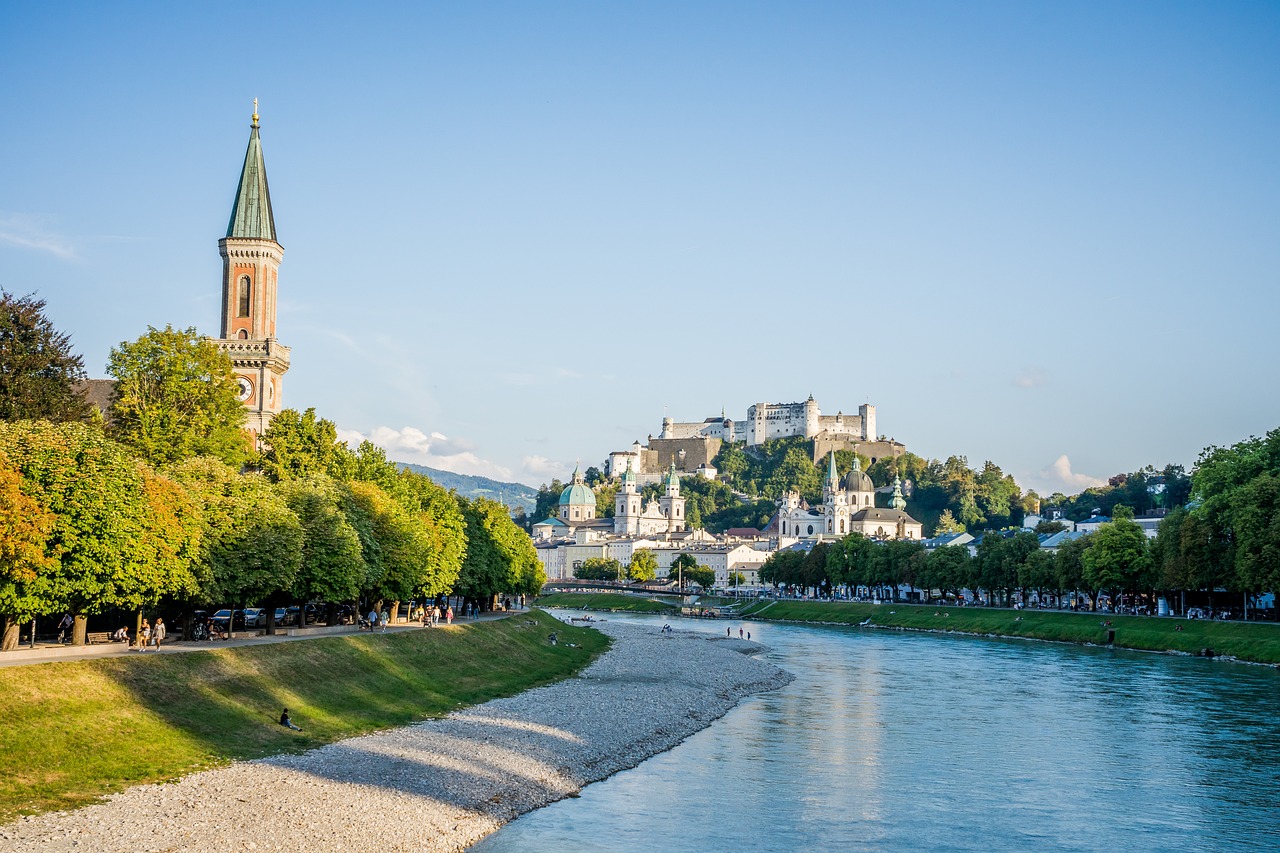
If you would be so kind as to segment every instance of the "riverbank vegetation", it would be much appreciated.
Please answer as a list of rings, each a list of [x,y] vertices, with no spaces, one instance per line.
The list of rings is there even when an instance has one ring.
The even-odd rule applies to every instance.
[[[1272,664],[1280,663],[1280,627],[1275,624],[1049,611],[996,609],[973,607],[770,600],[751,603],[739,613],[745,619],[857,625],[867,621],[877,627],[1007,636],[1076,643],[1107,644],[1110,633],[1114,631],[1114,646],[1144,651],[1173,651],[1196,655],[1209,648],[1217,655],[1225,655],[1247,661]]]
[[[537,610],[502,619],[452,627],[312,639],[212,651],[137,655],[2,668],[0,676],[0,823],[20,815],[79,806],[127,786],[167,780],[235,760],[299,751],[379,729],[403,725],[571,676],[606,648],[609,640],[598,632],[564,625]],[[295,733],[277,723],[284,706],[303,731]],[[550,631],[559,633],[558,646],[546,641]]]
[[[678,597],[643,597],[619,593],[555,593],[538,597],[537,606],[598,611],[623,611],[647,613],[675,613],[679,610]]]
[[[0,329],[11,343],[0,354],[0,375],[13,377],[0,388],[0,646],[11,649],[32,619],[69,613],[75,616],[74,642],[84,643],[89,617],[110,612],[113,617],[184,613],[206,606],[265,606],[270,632],[276,608],[304,602],[327,602],[329,622],[338,618],[338,604],[388,605],[455,593],[487,610],[497,594],[535,594],[546,578],[531,542],[500,503],[482,498],[467,500],[388,460],[384,451],[367,441],[354,450],[338,438],[335,425],[309,409],[280,411],[256,446],[244,428],[246,413],[229,356],[193,330],[155,329],[111,351],[110,407],[105,418],[76,390],[84,367],[42,316],[43,302],[0,293]],[[119,623],[98,625],[92,630],[115,630]]]

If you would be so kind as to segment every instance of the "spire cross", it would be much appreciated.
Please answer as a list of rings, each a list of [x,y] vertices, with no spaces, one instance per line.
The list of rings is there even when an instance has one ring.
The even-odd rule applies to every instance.
[[[253,106],[254,106],[252,118],[253,126],[257,128],[259,120],[258,109],[258,99],[254,97],[253,102]]]

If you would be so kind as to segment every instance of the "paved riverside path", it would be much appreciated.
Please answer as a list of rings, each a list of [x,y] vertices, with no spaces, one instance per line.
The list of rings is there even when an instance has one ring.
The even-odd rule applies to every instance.
[[[35,650],[24,644],[17,649],[0,652],[0,667],[20,666],[61,661],[91,660],[104,657],[157,654],[153,647],[142,651],[118,642],[79,646],[37,642]],[[172,654],[307,640],[325,637],[350,635],[368,632],[355,625],[344,625],[327,629],[323,626],[305,629],[316,632],[290,636],[284,632],[290,629],[280,627],[281,633],[273,635],[257,635],[256,631],[238,630],[235,639],[210,641],[164,641],[159,654]],[[475,618],[453,618],[454,626],[495,620],[526,612],[527,610],[486,612]],[[387,628],[387,634],[409,630],[433,630],[416,622],[400,622]],[[442,621],[439,627],[446,627]]]
[[[578,676],[414,725],[342,741],[298,755],[284,755],[197,773],[175,783],[137,786],[81,810],[30,817],[0,827],[0,850],[111,853],[200,850],[327,851],[362,849],[424,853],[460,850],[521,814],[578,792],[582,787],[668,749],[724,714],[746,695],[783,686],[791,675],[749,655],[764,650],[759,644],[681,631],[663,635],[654,625],[595,624],[615,640],[609,650]]]

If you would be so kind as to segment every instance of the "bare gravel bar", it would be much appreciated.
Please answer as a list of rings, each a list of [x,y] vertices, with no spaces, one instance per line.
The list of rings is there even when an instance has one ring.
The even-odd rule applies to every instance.
[[[583,787],[671,748],[724,714],[745,696],[781,687],[793,679],[789,673],[750,656],[765,649],[760,644],[683,632],[660,634],[655,626],[602,623],[597,626],[614,639],[612,647],[578,677],[460,711],[441,719],[343,741],[302,754],[232,764],[171,783],[135,787],[81,810],[29,817],[0,828],[0,850],[111,851],[261,850],[320,851],[374,847],[380,850],[459,851],[521,814],[577,793]]]

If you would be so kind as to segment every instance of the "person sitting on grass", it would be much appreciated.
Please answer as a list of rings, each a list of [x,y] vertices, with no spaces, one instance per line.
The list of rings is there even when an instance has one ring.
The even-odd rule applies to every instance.
[[[284,708],[280,717],[279,723],[283,726],[295,731],[301,732],[303,730],[291,721],[289,714],[288,709]]]

